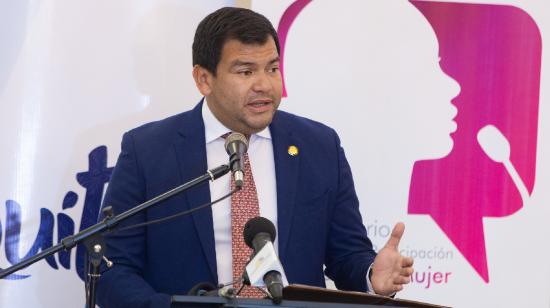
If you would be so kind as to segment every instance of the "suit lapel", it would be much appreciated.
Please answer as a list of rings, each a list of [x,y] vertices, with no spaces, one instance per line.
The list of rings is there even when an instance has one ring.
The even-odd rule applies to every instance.
[[[299,170],[300,155],[291,156],[289,153],[289,147],[295,145],[299,150],[301,144],[299,139],[293,134],[291,129],[288,124],[284,122],[279,113],[277,112],[270,127],[273,145],[273,152],[275,164],[277,197],[277,208],[279,256],[282,261],[285,258],[289,235],[291,231],[292,221],[296,191],[297,181]]]
[[[204,124],[202,117],[202,101],[190,113],[190,118],[183,122],[179,131],[181,138],[174,143],[174,146],[177,154],[178,162],[182,183],[186,182],[205,173],[207,169],[205,133]],[[201,243],[203,252],[206,257],[212,276],[217,282],[217,274],[215,244],[213,226],[212,212],[211,208],[206,208],[193,213],[192,216],[199,239]],[[208,184],[204,183],[185,193],[188,208],[193,208],[211,201],[210,200],[210,192]]]

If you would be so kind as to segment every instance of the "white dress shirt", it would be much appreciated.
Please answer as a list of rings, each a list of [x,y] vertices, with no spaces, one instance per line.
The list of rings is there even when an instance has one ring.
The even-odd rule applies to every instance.
[[[259,204],[260,216],[267,218],[277,227],[277,202],[275,170],[272,141],[269,126],[262,131],[250,137],[248,151],[252,172],[257,191]],[[232,249],[231,226],[231,198],[228,198],[212,206],[218,283],[227,283],[232,281]],[[220,136],[232,131],[218,121],[209,108],[205,97],[202,109],[202,115],[205,127],[205,135],[208,169],[227,163],[229,158],[224,148],[225,140]],[[211,200],[217,199],[230,192],[230,173],[210,183],[210,190]],[[278,254],[278,240],[273,243]]]

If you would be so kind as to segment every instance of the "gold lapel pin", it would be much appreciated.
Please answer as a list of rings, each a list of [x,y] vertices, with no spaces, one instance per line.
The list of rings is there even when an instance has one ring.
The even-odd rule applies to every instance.
[[[297,156],[299,152],[297,147],[293,145],[292,145],[288,147],[288,154],[291,156]]]

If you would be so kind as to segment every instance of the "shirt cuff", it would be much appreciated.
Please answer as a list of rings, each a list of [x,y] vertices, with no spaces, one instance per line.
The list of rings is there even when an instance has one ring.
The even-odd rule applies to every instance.
[[[367,274],[366,281],[367,279],[367,293],[378,295],[374,290],[370,279],[371,276],[372,264],[371,264],[368,269]],[[391,294],[388,296],[394,298],[397,292],[395,292]]]
[[[366,277],[367,283],[367,292],[373,294],[377,294],[374,291],[370,278],[371,276],[372,264],[371,264],[368,269]]]

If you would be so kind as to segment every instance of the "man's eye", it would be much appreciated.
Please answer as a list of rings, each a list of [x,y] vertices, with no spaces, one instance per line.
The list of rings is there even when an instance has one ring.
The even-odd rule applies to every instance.
[[[248,70],[244,70],[246,71],[240,71],[239,73],[245,76],[249,76],[252,75],[252,71]]]
[[[279,71],[279,67],[274,67],[269,70],[271,73],[277,73],[275,72]]]

